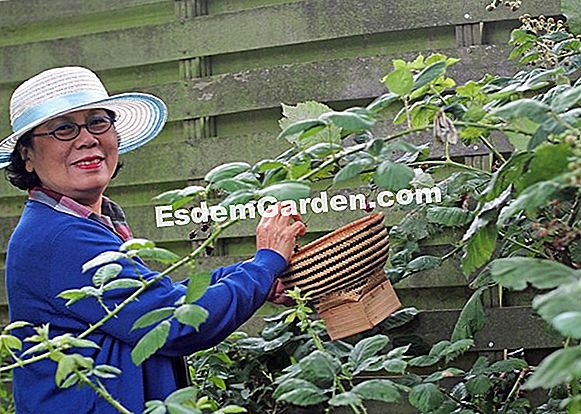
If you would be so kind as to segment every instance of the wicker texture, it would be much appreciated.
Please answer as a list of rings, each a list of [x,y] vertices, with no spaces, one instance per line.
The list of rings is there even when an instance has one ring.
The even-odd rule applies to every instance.
[[[292,256],[287,272],[280,278],[287,288],[299,287],[303,294],[309,294],[313,302],[323,305],[326,297],[335,298],[339,295],[345,295],[352,301],[380,283],[386,278],[372,277],[377,269],[382,269],[388,257],[388,234],[383,222],[384,217],[381,212],[362,218],[304,246]]]

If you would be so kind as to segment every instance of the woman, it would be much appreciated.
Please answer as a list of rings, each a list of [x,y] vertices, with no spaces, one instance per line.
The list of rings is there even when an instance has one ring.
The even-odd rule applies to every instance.
[[[11,320],[26,320],[37,326],[49,323],[51,337],[68,333],[79,334],[104,316],[104,309],[94,299],[86,299],[65,307],[65,300],[56,297],[62,291],[90,285],[93,271],[82,273],[81,268],[84,263],[104,251],[118,250],[121,244],[132,237],[121,209],[103,194],[118,167],[118,155],[134,149],[153,139],[161,130],[167,118],[165,103],[151,95],[131,93],[109,97],[98,77],[86,68],[66,67],[48,70],[28,80],[16,89],[11,99],[10,114],[14,133],[0,143],[0,168],[6,167],[7,177],[16,186],[29,192],[29,198],[21,218],[10,240],[7,253],[6,280]],[[122,375],[106,381],[107,390],[125,407],[134,412],[141,412],[147,400],[163,399],[177,387],[180,374],[177,358],[218,343],[241,325],[263,304],[277,276],[285,270],[297,237],[306,229],[299,216],[287,217],[279,214],[270,218],[263,218],[257,228],[257,251],[254,259],[213,271],[211,286],[197,302],[210,313],[199,332],[174,320],[165,346],[138,367],[133,364],[129,354],[137,342],[150,328],[131,331],[132,324],[141,316],[154,309],[171,306],[185,293],[185,286],[164,278],[87,338],[98,344],[100,349],[74,349],[95,360],[95,365],[106,364],[121,368]],[[15,369],[13,383],[17,413],[113,413],[117,411],[88,387],[60,389],[55,383],[56,363],[47,358],[26,367]],[[111,309],[131,293],[133,289],[116,289],[104,293],[104,304]],[[131,263],[119,261],[123,268],[118,278],[137,278],[135,270]],[[147,279],[157,274],[137,260],[137,272]],[[31,327],[16,330],[22,338],[34,334]]]

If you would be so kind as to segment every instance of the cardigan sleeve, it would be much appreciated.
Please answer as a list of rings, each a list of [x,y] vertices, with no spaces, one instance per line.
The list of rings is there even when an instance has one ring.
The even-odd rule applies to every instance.
[[[206,309],[209,315],[198,331],[173,319],[166,344],[157,353],[169,356],[187,355],[197,350],[213,346],[223,340],[249,318],[264,302],[276,276],[284,271],[287,265],[285,259],[276,252],[266,249],[260,249],[252,260],[216,270],[212,278],[213,283],[196,303]],[[72,318],[92,325],[106,314],[95,298],[83,299],[67,307],[64,299],[56,297],[62,291],[92,285],[92,277],[97,268],[82,274],[82,265],[104,251],[117,251],[121,243],[117,237],[103,226],[90,220],[78,219],[60,231],[53,239],[51,245],[51,260],[48,273],[51,298],[55,297],[53,305],[64,317]],[[132,325],[139,317],[155,309],[175,306],[176,301],[185,294],[186,288],[183,284],[173,282],[166,275],[140,295],[138,300],[130,303],[116,317],[112,318],[99,329],[103,332],[133,346],[152,327],[131,331]],[[103,301],[109,309],[113,309],[133,292],[135,288],[109,290],[103,294]],[[134,266],[125,259],[117,262],[123,267],[117,278],[138,279]],[[151,270],[139,260],[135,260],[135,265],[140,275],[146,279],[153,278],[160,274]]]

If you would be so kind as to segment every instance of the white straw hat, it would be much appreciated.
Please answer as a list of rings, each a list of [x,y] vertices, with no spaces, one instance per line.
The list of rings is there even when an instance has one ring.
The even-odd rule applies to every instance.
[[[10,103],[10,117],[13,133],[0,142],[0,169],[9,165],[11,155],[18,140],[22,135],[52,118],[74,111],[97,108],[108,109],[116,114],[115,128],[119,138],[119,155],[143,145],[157,136],[167,120],[167,108],[162,100],[152,95],[140,93],[125,93],[110,97],[101,81],[91,70],[81,67],[62,67],[44,71],[21,84],[13,93]]]

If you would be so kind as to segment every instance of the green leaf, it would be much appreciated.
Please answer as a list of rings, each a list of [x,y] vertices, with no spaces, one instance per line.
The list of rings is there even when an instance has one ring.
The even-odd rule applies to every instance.
[[[567,19],[567,23],[572,33],[576,35],[581,35],[581,10],[577,0],[561,0],[561,8],[563,13]]]
[[[471,211],[456,207],[449,207],[431,206],[427,211],[426,219],[430,222],[447,226],[461,226],[470,222],[473,218],[473,214]]]
[[[77,360],[74,355],[64,355],[58,362],[57,371],[56,369],[55,378],[56,384],[60,387],[62,383],[68,376],[72,374],[77,367],[78,367]]]
[[[415,357],[408,361],[408,365],[413,366],[421,367],[425,367],[433,365],[437,363],[441,359],[437,356],[431,355],[420,355],[422,356]]]
[[[388,344],[389,340],[388,336],[382,335],[375,335],[375,336],[363,339],[356,344],[351,352],[349,356],[349,359],[356,367],[368,358],[375,355],[379,352]]]
[[[79,289],[72,289],[61,292],[56,296],[63,299],[68,299],[64,306],[69,306],[82,299],[88,297],[87,293]]]
[[[164,400],[166,404],[170,403],[177,404],[183,404],[187,402],[195,402],[198,396],[198,390],[194,387],[186,387],[173,392]]]
[[[538,208],[547,204],[555,192],[561,188],[561,184],[554,181],[543,181],[534,184],[527,188],[510,204],[502,209],[498,218],[498,224],[503,225],[512,217],[526,208],[527,213],[531,214]]]
[[[427,256],[421,256],[414,259],[407,264],[406,270],[412,273],[414,273],[432,269],[439,267],[441,264],[441,258],[433,256],[425,255]]]
[[[283,182],[276,184],[270,186],[258,191],[258,194],[260,197],[271,196],[275,197],[278,201],[289,200],[297,200],[308,197],[310,193],[310,189],[308,185],[298,182]]]
[[[333,182],[335,184],[355,177],[370,167],[374,165],[374,161],[370,158],[361,158],[350,162],[343,167],[334,177]]]
[[[174,253],[166,249],[155,247],[152,248],[143,248],[137,251],[137,255],[141,258],[147,260],[153,260],[160,263],[165,264],[173,264],[181,258]]]
[[[123,243],[119,248],[120,251],[137,250],[144,248],[150,248],[155,247],[155,243],[152,241],[146,239],[140,238],[133,238]]]
[[[328,404],[332,406],[339,406],[358,405],[362,403],[361,398],[356,394],[348,391],[336,395],[329,400]]]
[[[202,411],[200,409],[181,405],[176,403],[166,403],[166,404],[169,414],[202,414]]]
[[[581,377],[581,346],[574,346],[556,351],[544,359],[536,369],[533,374],[523,386],[524,389],[544,388],[548,389],[561,384],[566,384]]]
[[[198,300],[206,291],[211,282],[212,274],[209,272],[202,272],[194,275],[190,277],[188,284],[187,289],[185,300],[186,303],[192,303]]]
[[[490,380],[487,376],[483,375],[479,375],[475,377],[470,379],[466,383],[466,388],[471,395],[484,395],[489,391],[492,386],[492,384]]]
[[[30,326],[31,324],[30,322],[22,321],[15,321],[11,323],[10,323],[3,328],[4,333],[5,332],[8,332],[14,329],[16,329],[21,328],[26,326]]]
[[[445,61],[438,61],[428,66],[418,74],[415,78],[412,89],[416,90],[427,84],[431,82],[435,79],[445,74],[446,66],[447,66]]]
[[[545,294],[536,296],[533,301],[533,307],[541,317],[551,324],[558,315],[568,312],[581,312],[581,303],[579,300],[581,293],[581,281],[574,281],[576,282],[564,284]]]
[[[503,286],[515,290],[524,290],[528,283],[539,289],[548,289],[556,287],[560,285],[576,281],[575,270],[555,261],[523,257],[513,257],[511,258],[504,258],[495,260],[491,266],[491,272],[493,279]],[[525,273],[522,269],[526,269]]]
[[[245,408],[235,405],[228,405],[214,412],[213,414],[232,414],[243,413],[247,413],[247,411]]]
[[[319,120],[326,124],[331,123],[340,128],[345,133],[349,133],[369,130],[375,125],[375,120],[369,116],[372,114],[365,110],[367,114],[352,112],[348,111],[341,112],[331,112],[324,114],[319,117]]]
[[[577,104],[577,102],[581,101],[581,86],[571,88],[564,90],[566,91],[561,92],[555,96],[551,103],[551,108],[554,112],[559,113],[566,111]]]
[[[301,378],[309,381],[315,383],[322,380],[332,383],[336,375],[341,368],[341,363],[329,355],[318,350],[316,350],[300,361],[299,366],[301,370]]]
[[[320,127],[325,127],[326,123],[318,119],[308,119],[306,120],[298,121],[292,124],[286,128],[278,135],[278,139],[284,138],[290,136],[307,132],[312,129]]]
[[[259,172],[263,172],[276,169],[283,167],[286,167],[285,163],[275,160],[265,159],[258,162],[254,165],[252,169],[255,171]]]
[[[220,202],[220,205],[227,207],[231,205],[244,204],[251,200],[255,198],[256,192],[255,190],[240,190],[235,192],[230,194],[230,195]]]
[[[382,367],[388,372],[402,374],[404,374],[405,370],[407,366],[407,362],[400,359],[391,359],[384,361]]]
[[[478,230],[469,240],[465,247],[465,252],[462,261],[462,266],[464,275],[469,276],[476,270],[485,264],[489,261],[496,247],[497,230],[496,227],[489,225]]]
[[[581,338],[581,314],[580,310],[575,312],[566,312],[558,315],[553,319],[552,324],[563,336],[568,337],[572,337],[577,339]]]
[[[121,272],[123,268],[122,266],[116,263],[110,263],[98,269],[93,276],[92,281],[95,286],[99,286],[118,276]]]
[[[236,192],[234,191],[253,189],[257,187],[257,186],[250,183],[232,178],[228,178],[221,180],[217,181],[210,185],[210,189],[219,189],[225,192],[230,193]]]
[[[547,105],[539,101],[531,99],[520,99],[504,105],[492,111],[492,114],[500,118],[507,120],[524,117],[539,122],[547,118],[551,108]]]
[[[509,359],[498,361],[494,363],[484,371],[490,373],[506,373],[514,371],[519,371],[528,368],[528,363],[521,359],[513,358],[509,358]]]
[[[515,185],[516,189],[520,192],[526,188],[538,182],[550,180],[567,171],[567,163],[568,159],[572,154],[569,144],[564,144],[552,145],[547,144],[538,146],[534,152],[534,157],[530,163],[528,170],[521,178],[516,181]]]
[[[464,306],[458,318],[451,337],[452,342],[462,339],[472,338],[474,334],[483,328],[486,323],[486,316],[484,307],[481,300],[482,293],[487,289],[485,288],[480,288],[474,292]]]
[[[388,190],[397,191],[405,188],[409,188],[411,180],[413,179],[415,175],[413,169],[403,164],[387,160],[379,165],[373,176],[374,183],[380,187]]]
[[[306,406],[318,404],[328,399],[323,390],[308,381],[293,378],[285,381],[279,385],[272,395],[277,401],[284,401],[301,406]]]
[[[103,286],[103,291],[107,291],[119,289],[139,288],[143,286],[143,282],[136,279],[122,278],[124,279],[118,279],[110,282]]]
[[[351,392],[366,400],[375,400],[389,403],[400,402],[401,400],[400,392],[396,386],[392,381],[384,379],[372,379],[360,383],[353,387]]]
[[[83,273],[95,267],[105,265],[105,264],[128,258],[129,256],[125,253],[114,251],[107,251],[100,254],[94,258],[83,264],[82,269]]]
[[[213,183],[227,178],[231,178],[242,172],[247,171],[251,168],[250,164],[243,162],[233,162],[229,163],[223,164],[214,168],[207,173],[204,179],[206,182]]]
[[[200,306],[195,304],[184,304],[175,310],[174,314],[177,320],[182,323],[193,327],[198,331],[200,325],[207,320],[209,314],[207,310]]]
[[[427,377],[424,381],[425,382],[430,382],[434,383],[446,378],[448,378],[457,377],[466,373],[462,370],[457,368],[450,367],[442,371],[439,371],[435,372]]]
[[[471,339],[460,339],[456,340],[449,345],[440,353],[440,357],[444,357],[446,362],[449,362],[454,359],[466,352],[469,349],[474,346],[474,341]]]
[[[143,336],[135,346],[131,353],[131,359],[135,365],[139,365],[152,355],[164,345],[168,336],[171,325],[169,321],[163,321]]]
[[[313,145],[320,143],[331,143],[340,144],[340,129],[336,126],[331,124],[322,129],[320,128],[326,125],[318,119],[320,115],[330,112],[331,108],[324,104],[312,101],[308,101],[303,103],[299,103],[295,106],[291,106],[282,104],[283,114],[283,118],[278,122],[282,130],[287,130],[290,126],[299,121],[316,121],[318,125],[312,124],[305,134],[302,130],[285,136],[289,142],[303,149],[309,148]]]
[[[409,400],[410,404],[424,413],[437,409],[444,401],[444,396],[436,385],[432,383],[425,383],[414,386],[409,394]]]
[[[390,92],[396,95],[401,96],[409,94],[412,90],[412,87],[414,82],[413,75],[410,69],[403,67],[394,70],[384,77],[382,81],[386,86]]]
[[[122,372],[121,370],[115,367],[109,365],[103,364],[102,365],[98,365],[94,370],[94,374],[99,377],[102,378],[108,379],[109,378],[114,378],[120,375]]]
[[[382,111],[389,107],[393,103],[399,100],[399,96],[394,93],[389,93],[381,96],[377,98],[370,104],[366,108],[370,111],[377,113]]]
[[[406,324],[413,320],[419,312],[416,308],[412,307],[408,307],[399,310],[391,315],[385,320],[381,323],[381,327],[383,331],[388,331],[397,328]]]
[[[143,315],[134,322],[131,331],[137,329],[144,328],[165,319],[173,314],[175,308],[171,307],[165,307],[163,308],[155,309]]]
[[[6,349],[15,349],[20,351],[22,347],[22,343],[19,338],[16,337],[12,335],[4,334],[0,334],[0,351],[3,347]]]

